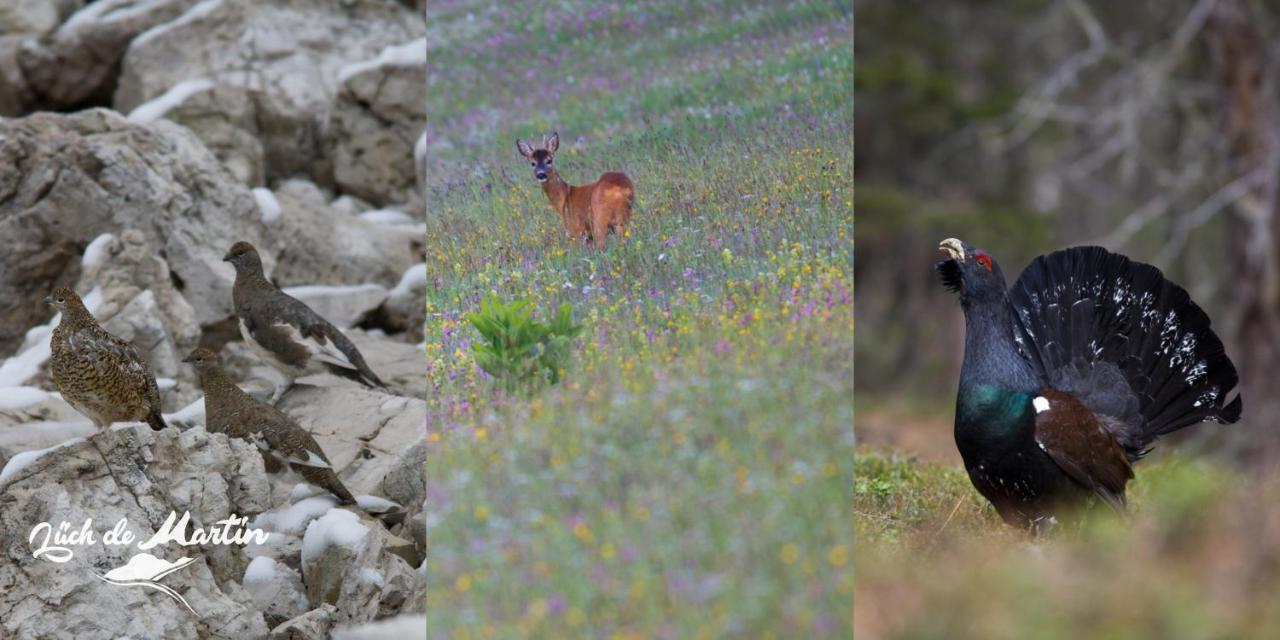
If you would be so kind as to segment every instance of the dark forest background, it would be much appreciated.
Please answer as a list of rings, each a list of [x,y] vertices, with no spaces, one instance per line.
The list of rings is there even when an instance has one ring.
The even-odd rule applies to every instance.
[[[1219,453],[1255,468],[1273,468],[1280,456],[1280,205],[1280,3],[1245,0],[1191,0],[1115,2],[1075,0],[960,1],[860,0],[856,17],[857,348],[858,431],[861,441],[910,448],[913,441],[950,445],[950,419],[963,341],[963,320],[955,297],[940,286],[932,269],[940,239],[958,236],[994,254],[1011,282],[1032,257],[1064,246],[1095,243],[1159,267],[1206,309],[1241,374],[1246,420],[1233,427],[1188,429],[1180,445]],[[905,428],[915,415],[926,418],[923,434]]]

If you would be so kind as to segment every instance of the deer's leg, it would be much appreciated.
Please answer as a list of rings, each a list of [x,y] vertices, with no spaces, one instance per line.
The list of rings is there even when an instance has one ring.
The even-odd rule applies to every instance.
[[[607,213],[603,211],[595,211],[592,217],[591,224],[592,222],[591,234],[594,244],[597,249],[603,249],[607,243],[609,228],[609,219]]]

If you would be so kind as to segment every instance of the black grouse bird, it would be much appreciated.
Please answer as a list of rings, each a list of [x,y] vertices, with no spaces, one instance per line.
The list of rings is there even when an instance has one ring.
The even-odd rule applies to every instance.
[[[1158,269],[1097,247],[1073,247],[1035,258],[1009,290],[998,264],[986,253],[960,240],[946,239],[939,246],[950,257],[935,266],[945,286],[959,295],[966,322],[965,350],[957,398],[955,439],[972,482],[1010,525],[1038,530],[1056,521],[1055,514],[1093,494],[1118,510],[1124,508],[1126,482],[1133,477],[1131,465],[1145,455],[1155,438],[1201,421],[1233,423],[1241,417],[1242,398],[1227,401],[1239,378],[1207,316],[1182,287],[1166,279]]]

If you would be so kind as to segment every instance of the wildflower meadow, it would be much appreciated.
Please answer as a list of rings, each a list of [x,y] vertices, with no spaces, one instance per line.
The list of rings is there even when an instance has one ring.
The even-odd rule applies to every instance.
[[[852,9],[849,2],[588,3],[522,2],[517,12],[502,3],[440,2],[429,5],[427,176],[428,628],[430,638],[572,637],[576,638],[847,637],[852,625],[853,356]],[[580,327],[552,382],[513,389],[478,367],[473,343],[483,338],[468,318],[492,295],[503,301],[527,300],[536,319],[548,322],[566,302]],[[601,252],[568,237],[515,144],[516,137],[537,142],[555,129],[561,137],[555,166],[570,184],[589,183],[605,170],[625,171],[637,186],[632,225]]]

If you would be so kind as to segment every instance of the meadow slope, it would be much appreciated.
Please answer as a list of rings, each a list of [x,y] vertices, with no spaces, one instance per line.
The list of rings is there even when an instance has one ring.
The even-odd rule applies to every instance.
[[[586,638],[847,637],[851,631],[853,439],[852,9],[848,2],[664,2],[595,4],[575,1],[521,3],[520,16],[479,2],[432,2],[428,10],[428,426],[428,626],[430,638],[582,637]],[[505,299],[530,298],[543,316],[565,301],[585,328],[562,383],[522,396],[507,394],[476,367],[469,346],[478,336],[464,318],[491,291]],[[637,204],[628,237],[599,253],[568,239],[513,141],[540,137],[554,128],[562,139],[556,164],[569,183],[587,183],[606,170],[624,170],[636,184]]]
[[[973,638],[1053,640],[1079,638],[1187,639],[1275,638],[1280,625],[1275,586],[1280,583],[1280,484],[1275,476],[1247,476],[1218,460],[1162,448],[1136,467],[1137,478],[1129,486],[1129,515],[1122,519],[1104,508],[1094,508],[1081,523],[1063,527],[1048,539],[1035,540],[1003,524],[991,506],[975,491],[955,453],[925,455],[881,445],[860,445],[856,460],[855,507],[857,583],[855,598],[855,636],[861,638],[932,640]],[[927,431],[936,439],[949,439],[949,425],[928,417],[906,420],[895,410],[904,431]],[[897,439],[919,443],[927,436],[920,434]],[[868,402],[860,402],[859,425]]]

